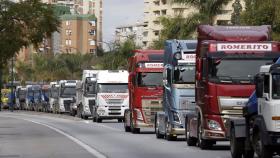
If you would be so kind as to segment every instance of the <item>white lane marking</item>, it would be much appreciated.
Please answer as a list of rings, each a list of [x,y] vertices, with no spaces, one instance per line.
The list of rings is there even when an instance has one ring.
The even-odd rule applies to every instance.
[[[46,124],[39,122],[31,120],[26,119],[22,119],[24,120],[35,123],[36,124],[37,124],[48,127],[49,128],[65,136],[82,147],[83,148],[95,157],[98,158],[108,158],[105,155],[98,151],[86,144],[74,137],[56,128]]]

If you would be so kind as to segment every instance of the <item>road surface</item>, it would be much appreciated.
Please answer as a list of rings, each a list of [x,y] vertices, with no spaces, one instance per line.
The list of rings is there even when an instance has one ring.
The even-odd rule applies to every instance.
[[[201,150],[196,147],[188,147],[184,140],[178,141],[169,141],[156,139],[155,135],[150,132],[145,132],[141,134],[137,134],[125,133],[123,129],[123,124],[116,121],[105,121],[102,123],[94,123],[90,120],[83,120],[70,116],[41,113],[31,112],[0,112],[0,158],[64,158],[84,158],[93,157],[102,158],[106,157],[111,158],[184,158],[188,157],[191,158],[231,158],[228,143],[229,142],[216,146],[211,150]]]

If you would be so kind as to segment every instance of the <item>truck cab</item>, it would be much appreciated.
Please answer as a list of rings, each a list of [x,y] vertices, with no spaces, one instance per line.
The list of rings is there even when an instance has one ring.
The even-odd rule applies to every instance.
[[[70,111],[70,107],[73,101],[73,99],[76,95],[76,87],[77,81],[75,80],[62,80],[60,81],[59,81],[58,98],[57,104],[55,104],[55,113],[69,113]]]
[[[198,28],[198,43],[196,51],[196,85],[195,89],[196,95],[196,110],[195,117],[187,120],[189,137],[187,139],[189,145],[197,145],[202,149],[209,149],[218,141],[224,141],[228,140],[226,135],[227,127],[230,118],[235,117],[242,117],[243,109],[255,88],[254,81],[254,77],[259,71],[259,67],[278,58],[279,54],[279,48],[277,43],[269,41],[271,36],[270,26],[218,26],[200,25]]]
[[[162,98],[163,90],[162,83],[163,61],[163,50],[135,50],[133,56],[129,58],[129,84],[129,109],[126,110],[125,113],[124,127],[126,132],[138,133],[142,130],[147,130],[152,129],[153,131],[155,118],[155,113],[162,110]]]
[[[47,112],[48,110],[50,98],[50,85],[42,85],[41,88],[41,106],[39,110],[40,111],[42,111]]]
[[[274,64],[264,65],[260,67],[260,71],[255,78],[256,90],[251,96],[244,109],[243,117],[236,119],[231,119],[229,128],[230,134],[231,154],[233,158],[242,158],[242,155],[249,158],[253,158],[255,153],[260,158],[271,158],[275,155],[280,155],[280,150],[279,152],[280,144],[280,78],[280,57],[279,61]]]
[[[92,116],[93,106],[95,105],[96,97],[96,85],[97,79],[96,79],[98,71],[99,70],[84,70],[83,72],[83,76],[81,81],[77,83],[77,87],[76,104],[77,108],[76,109],[78,117],[80,117],[84,119],[87,119]]]
[[[128,72],[125,70],[106,70],[98,72],[97,76],[96,89],[96,101],[93,107],[93,114],[92,112],[94,122],[102,122],[103,119],[118,119],[119,123],[120,122],[124,119],[124,112],[128,107],[129,98],[128,93]]]
[[[57,103],[58,99],[59,91],[59,86],[58,82],[50,82],[49,98],[49,103],[47,108],[47,112],[53,112],[54,110],[55,104],[59,104]]]
[[[195,108],[195,52],[197,41],[195,40],[167,40],[165,43],[164,60],[163,83],[164,87],[163,100],[163,112],[157,112],[155,123],[155,130],[157,138],[165,138],[168,140],[174,140],[181,135],[185,135],[185,117],[193,113]]]
[[[23,110],[24,108],[25,101],[26,97],[26,88],[22,86],[17,86],[16,89],[16,94],[15,92],[16,98],[16,104],[18,108],[18,109]]]
[[[34,100],[34,104],[32,104],[32,110],[37,111],[41,110],[40,109],[40,106],[42,101],[41,94],[42,96],[42,92],[41,85],[32,85],[33,94]]]

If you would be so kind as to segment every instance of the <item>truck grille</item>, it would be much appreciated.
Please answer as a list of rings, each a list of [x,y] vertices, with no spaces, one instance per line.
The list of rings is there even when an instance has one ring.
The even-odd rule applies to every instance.
[[[124,100],[125,99],[107,99],[106,102],[108,104],[123,104]]]
[[[145,118],[147,124],[153,124],[155,120],[155,116],[156,112],[161,111],[162,111],[162,99],[158,100],[144,99],[142,101],[143,114]]]
[[[109,113],[107,114],[112,115],[121,115],[121,106],[109,106]]]
[[[64,103],[65,112],[69,112],[70,110],[70,106],[72,101],[70,100],[64,100],[63,104]]]
[[[242,98],[226,97],[219,97],[219,103],[220,109],[222,114],[226,116],[234,115],[238,115],[238,116],[243,114],[243,108],[245,107],[248,100],[248,98]]]

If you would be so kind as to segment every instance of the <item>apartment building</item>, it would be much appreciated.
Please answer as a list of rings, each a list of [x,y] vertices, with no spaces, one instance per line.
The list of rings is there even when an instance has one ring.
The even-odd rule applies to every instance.
[[[74,15],[68,14],[61,16],[61,29],[59,33],[57,32],[53,34],[52,39],[52,47],[53,51],[55,54],[60,53],[76,53],[78,52],[83,53],[87,53],[96,54],[97,45],[96,28],[96,18],[95,16],[91,14],[80,15],[76,14]]]
[[[101,0],[75,0],[75,9],[77,14],[94,14],[96,16],[97,20],[96,26],[97,28],[97,41],[100,41],[97,43],[99,47],[103,45],[99,42],[103,41],[102,38],[102,32],[103,12],[103,1]]]
[[[122,43],[129,39],[131,39],[135,42],[136,46],[143,47],[143,38],[144,24],[142,23],[136,23],[138,24],[130,25],[125,25],[117,27],[115,31],[115,41],[119,43]]]
[[[185,17],[189,15],[193,12],[192,8],[186,5],[180,4],[173,4],[171,0],[144,0],[144,24],[145,26],[143,34],[143,44],[145,48],[146,48],[151,45],[153,41],[159,38],[160,31],[162,28],[161,23],[160,25],[159,17],[163,16],[168,17],[173,17],[177,15],[181,15]]]
[[[182,4],[176,4],[172,3],[172,0],[144,0],[145,7],[144,10],[144,26],[145,24],[143,35],[143,44],[145,48],[147,48],[151,45],[153,41],[159,38],[160,32],[162,28],[162,27],[159,21],[159,17],[163,16],[168,17],[173,17],[177,15],[181,15],[185,17],[186,17],[193,13],[197,11],[198,10],[193,9],[193,7]],[[233,3],[237,0],[232,0],[228,5],[224,6],[224,9],[223,14],[217,16],[215,20],[215,24],[229,24],[229,23],[231,19],[231,15],[233,11],[233,6],[232,8]],[[244,10],[245,6],[244,0],[240,0]]]

